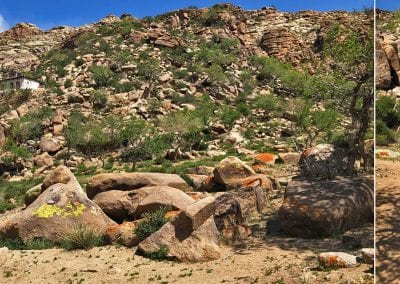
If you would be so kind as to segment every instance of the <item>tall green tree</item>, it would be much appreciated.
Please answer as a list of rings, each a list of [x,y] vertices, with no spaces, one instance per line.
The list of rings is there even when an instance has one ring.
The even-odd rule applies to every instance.
[[[323,76],[334,80],[332,81],[325,81],[326,89],[330,89],[331,98],[337,100],[337,105],[342,106],[344,111],[350,116],[351,122],[347,129],[349,145],[349,151],[348,174],[354,173],[354,165],[356,160],[366,155],[364,142],[367,133],[371,125],[374,100],[373,78],[374,70],[373,25],[371,20],[371,28],[368,33],[363,35],[351,30],[346,30],[337,25],[332,28],[325,39],[323,49],[323,58],[325,62],[329,62],[329,69],[327,72],[331,76]],[[333,84],[344,80],[346,84]]]

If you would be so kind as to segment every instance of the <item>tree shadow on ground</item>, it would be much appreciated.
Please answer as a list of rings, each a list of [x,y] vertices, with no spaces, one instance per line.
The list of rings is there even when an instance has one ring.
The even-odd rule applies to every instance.
[[[376,233],[377,265],[376,269],[377,273],[377,283],[400,283],[400,210],[399,212],[400,204],[400,186],[391,186],[377,190],[376,204],[377,208],[376,210],[377,218]]]

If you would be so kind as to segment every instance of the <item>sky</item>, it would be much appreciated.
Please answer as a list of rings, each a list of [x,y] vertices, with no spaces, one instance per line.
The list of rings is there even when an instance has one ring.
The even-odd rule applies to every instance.
[[[152,16],[194,5],[198,7],[207,7],[218,3],[227,2],[240,6],[246,9],[256,9],[267,6],[274,6],[282,11],[294,12],[309,9],[321,11],[338,10],[346,10],[351,11],[373,6],[373,0],[262,0],[234,0],[230,1],[224,0],[217,1],[209,0],[174,0],[170,1],[164,0],[0,0],[0,31],[5,30],[13,26],[19,22],[27,22],[35,24],[44,29],[49,29],[53,27],[62,25],[75,26],[79,26],[97,21],[112,13],[118,16],[124,13],[129,13],[140,18],[147,16]],[[395,2],[400,0],[380,0],[387,2]]]
[[[391,11],[400,9],[400,0],[376,0],[376,7],[382,9]]]

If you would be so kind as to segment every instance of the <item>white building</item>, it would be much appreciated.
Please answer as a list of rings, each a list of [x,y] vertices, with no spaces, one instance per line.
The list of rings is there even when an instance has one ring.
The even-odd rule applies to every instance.
[[[23,89],[37,90],[40,86],[40,83],[32,79],[28,78],[21,74],[17,72],[10,72],[8,77],[0,80],[0,90],[5,90],[16,89],[16,90]]]

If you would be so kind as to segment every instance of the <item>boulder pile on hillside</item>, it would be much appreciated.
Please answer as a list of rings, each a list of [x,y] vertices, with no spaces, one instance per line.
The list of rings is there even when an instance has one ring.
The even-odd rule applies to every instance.
[[[64,235],[77,226],[81,226],[92,229],[108,242],[121,244],[129,247],[138,246],[138,252],[147,255],[167,248],[167,257],[182,261],[193,262],[216,259],[220,256],[219,241],[221,233],[227,240],[234,240],[251,236],[251,231],[245,224],[247,210],[241,210],[247,206],[253,206],[252,211],[257,212],[260,200],[266,203],[266,197],[271,189],[271,183],[267,177],[255,174],[251,168],[237,158],[230,157],[220,162],[213,172],[218,176],[217,181],[222,191],[217,193],[212,189],[210,193],[192,192],[190,187],[179,175],[152,173],[124,173],[102,174],[91,177],[84,191],[70,170],[64,166],[59,166],[48,174],[43,183],[29,190],[26,195],[26,208],[14,214],[8,214],[0,220],[0,236],[8,238],[19,238],[25,241],[36,239],[46,239],[57,243],[61,241]],[[136,229],[154,213],[162,209],[165,210],[166,223],[157,230],[145,238],[137,234]],[[250,194],[240,198],[239,192],[250,190]],[[251,200],[246,202],[246,197]]]

